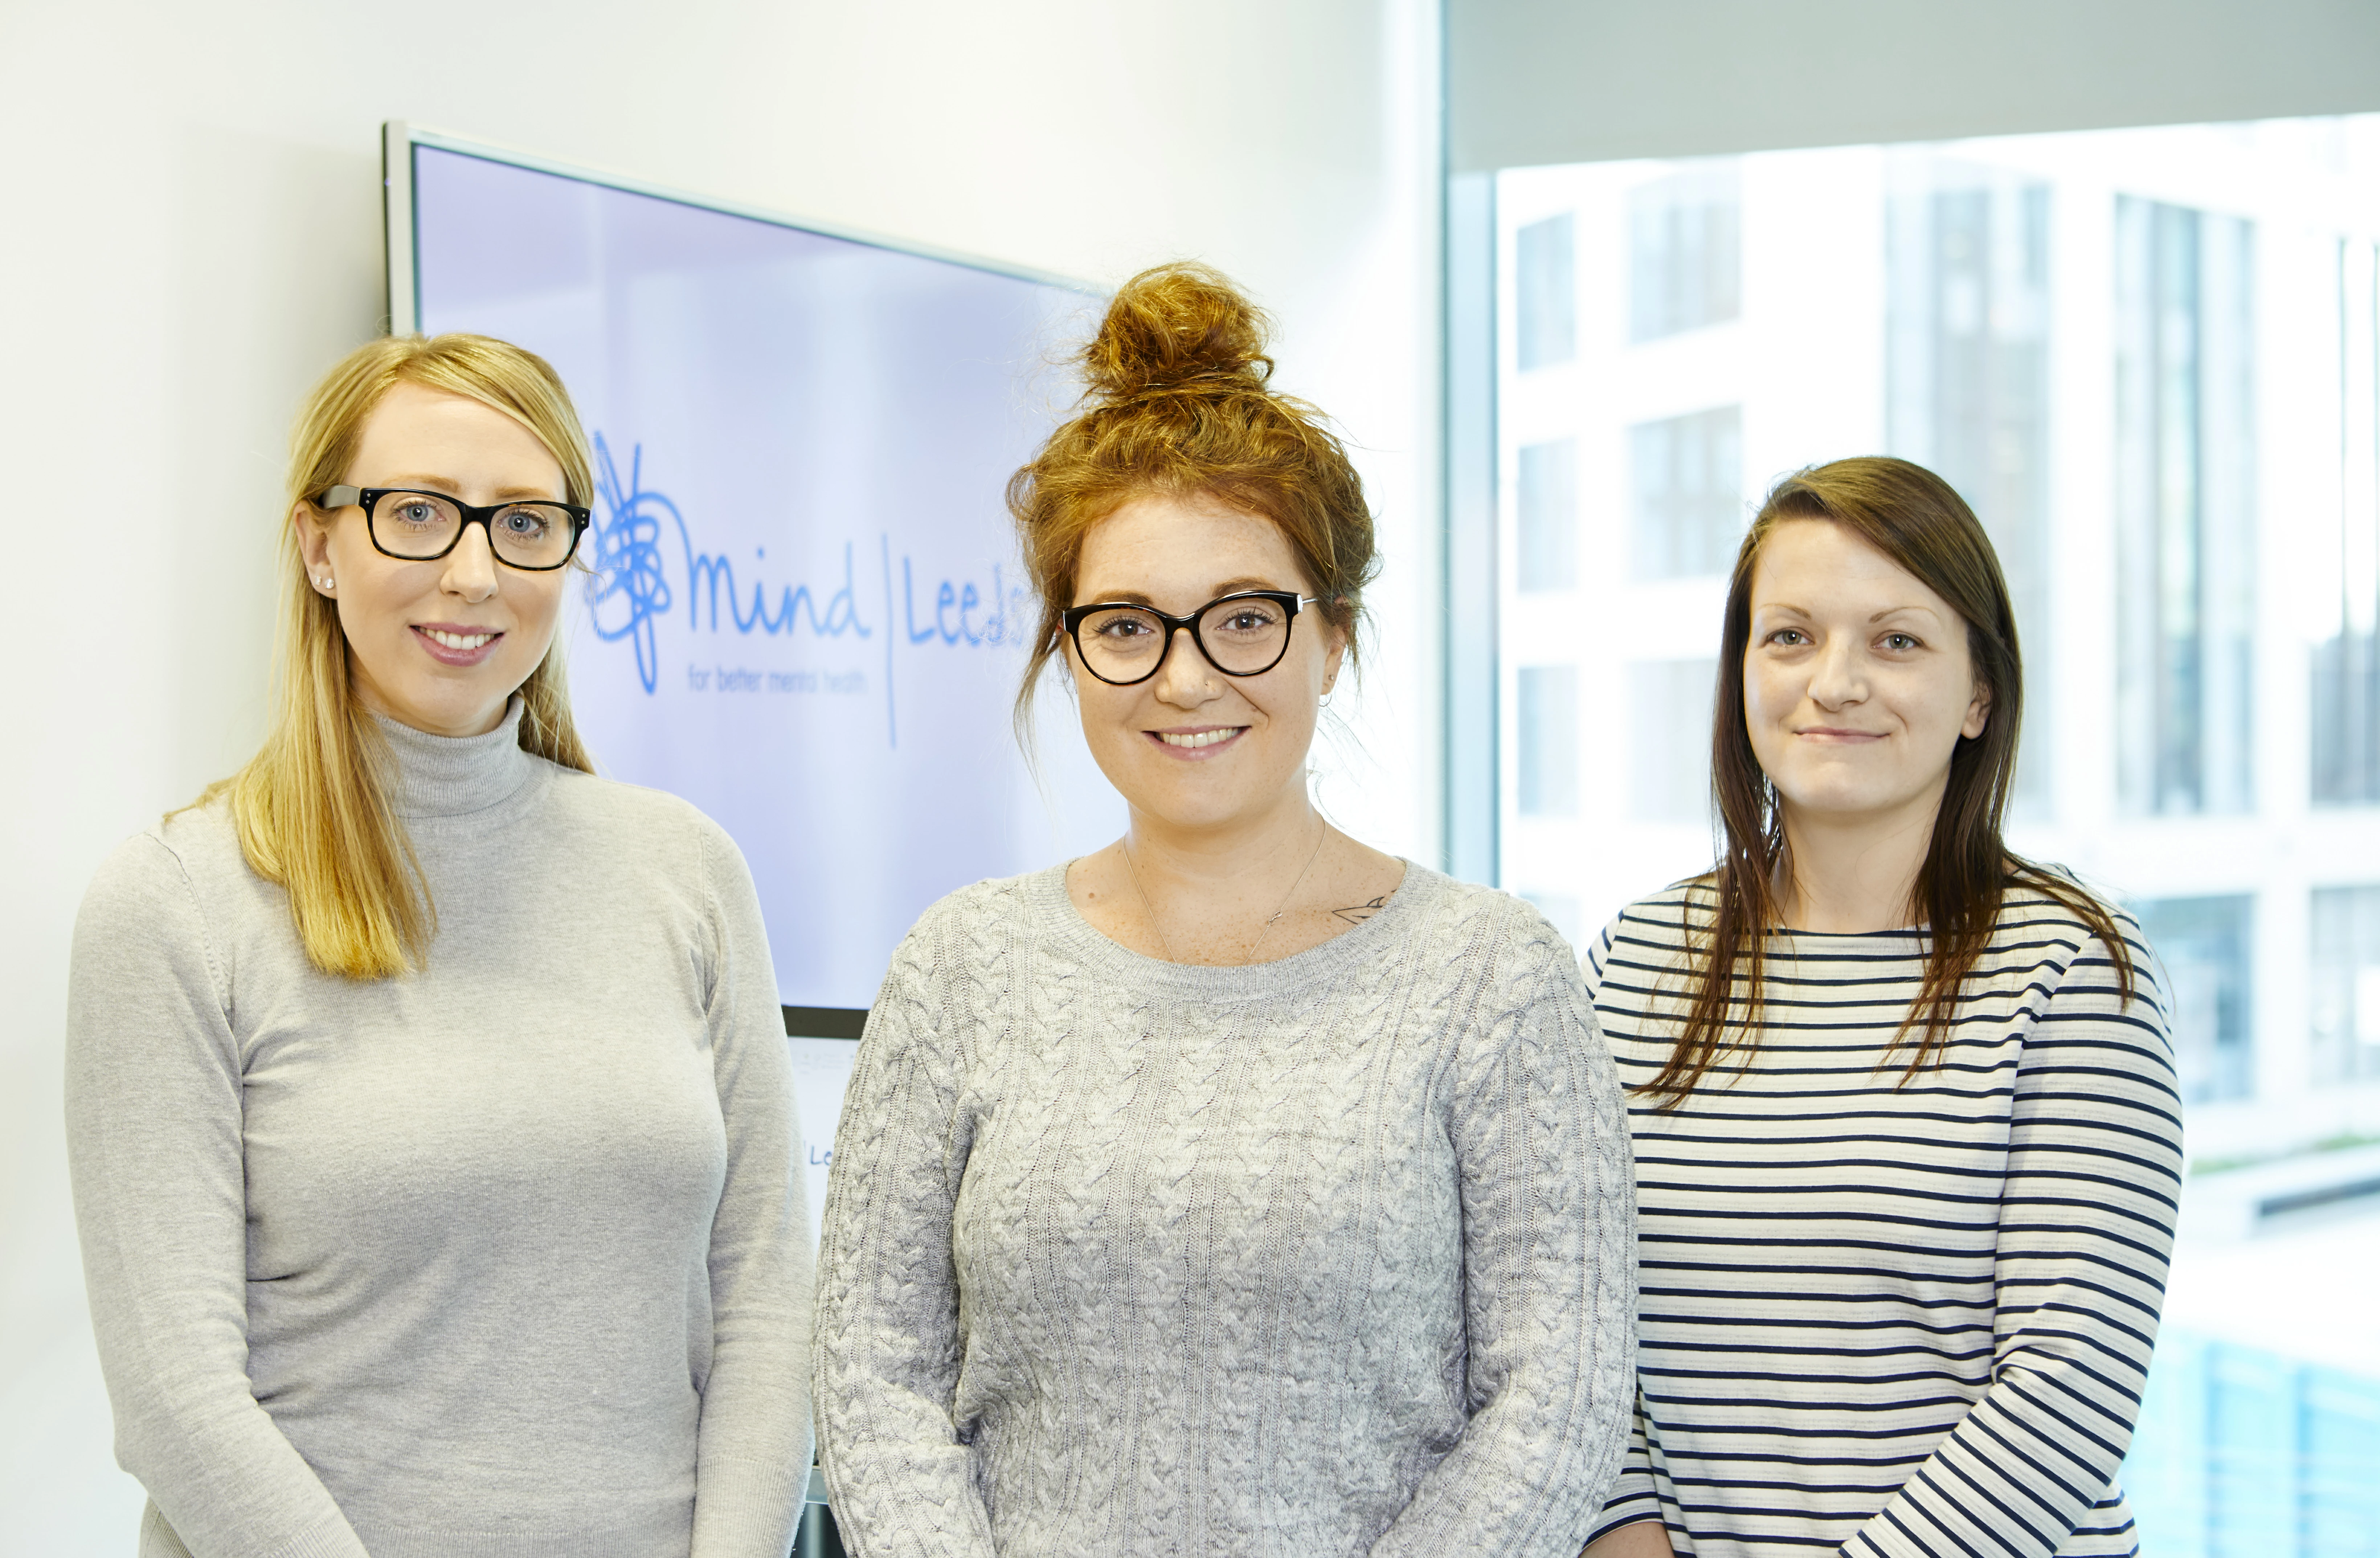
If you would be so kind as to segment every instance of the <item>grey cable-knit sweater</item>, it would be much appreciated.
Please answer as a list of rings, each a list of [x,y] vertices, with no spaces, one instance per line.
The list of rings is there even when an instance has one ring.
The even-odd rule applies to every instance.
[[[365,984],[322,975],[303,955],[282,889],[249,871],[223,804],[182,813],[120,847],[91,887],[77,931],[70,986],[67,1106],[73,1178],[97,1342],[115,1411],[118,1457],[152,1495],[140,1549],[147,1558],[783,1558],[807,1473],[809,1272],[783,1022],[753,885],[727,835],[680,800],[556,768],[518,749],[518,705],[493,734],[454,741],[384,724],[399,769],[397,802],[435,901],[439,931],[420,971]]]
[[[867,1029],[842,1121],[824,1223],[814,1377],[827,1477],[846,1545],[862,1558],[896,1554],[1573,1555],[1593,1526],[1625,1444],[1633,1389],[1633,1213],[1626,1116],[1572,952],[1525,903],[1411,866],[1384,910],[1320,947],[1256,967],[1184,967],[1141,957],[1100,935],[1072,907],[1062,869],[962,890],[929,911],[898,951]]]

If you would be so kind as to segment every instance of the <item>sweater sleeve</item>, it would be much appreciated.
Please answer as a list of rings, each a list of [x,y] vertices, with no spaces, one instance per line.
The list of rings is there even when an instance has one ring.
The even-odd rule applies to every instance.
[[[1469,1420],[1454,1446],[1425,1478],[1407,1506],[1372,1549],[1377,1558],[1465,1552],[1571,1558],[1592,1530],[1623,1453],[1634,1385],[1635,1276],[1633,1192],[1626,1120],[1612,1060],[1599,1035],[1571,952],[1546,926],[1523,922],[1507,963],[1484,993],[1484,1043],[1465,1057],[1449,1123],[1461,1175]]]
[[[1633,1389],[1629,1439],[1615,1482],[1589,1539],[1593,1540],[1622,1527],[1641,1521],[1661,1522],[1663,1517],[1645,1421],[1641,1388]],[[1610,961],[1618,919],[1606,926],[1582,960],[1586,1000],[1591,1009],[1598,1004],[1601,983]]]
[[[941,983],[958,952],[941,944],[953,916],[931,914],[898,948],[868,1022],[839,1125],[822,1227],[813,1387],[821,1426],[822,1465],[844,1545],[856,1557],[990,1558],[994,1550],[989,1519],[952,1415],[961,1359],[958,1288],[953,1253],[953,1216],[967,1155],[958,1119],[956,1022]]]
[[[98,1352],[114,1412],[118,1462],[143,1484],[158,1510],[195,1558],[367,1558],[366,1551],[322,1482],[255,1399],[248,1374],[247,1244],[242,1066],[229,1018],[229,983],[182,862],[160,838],[144,834],[123,846],[99,871],[78,917],[69,973],[65,1100],[70,1171]]]
[[[1639,1392],[1632,1409],[1629,1439],[1613,1488],[1588,1538],[1591,1541],[1626,1526],[1640,1522],[1664,1523],[1664,1518]]]
[[[739,852],[722,831],[707,826],[702,837],[717,936],[707,1019],[726,1145],[726,1176],[711,1229],[709,1259],[713,1345],[699,1416],[692,1558],[779,1558],[790,1549],[807,1484],[812,1447],[807,1376],[812,1277],[789,1058],[774,973],[755,888]]]
[[[1997,1316],[1992,1384],[1900,1489],[1842,1548],[1849,1558],[1912,1558],[1951,1551],[1997,1558],[2047,1558],[2107,1492],[2131,1440],[2161,1307],[2181,1177],[2180,1102],[2162,996],[2145,944],[2129,934],[2138,993],[2125,1004],[2107,949],[2088,935],[2055,990],[2037,992],[2037,1016],[2018,1076],[1995,1262]]]

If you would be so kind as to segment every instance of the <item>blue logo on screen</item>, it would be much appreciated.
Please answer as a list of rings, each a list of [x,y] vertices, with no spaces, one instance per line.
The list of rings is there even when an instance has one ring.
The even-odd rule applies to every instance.
[[[675,505],[665,494],[643,490],[640,483],[641,445],[632,451],[630,481],[624,491],[606,441],[600,432],[595,435],[598,494],[603,512],[589,529],[595,549],[586,592],[594,631],[604,641],[632,639],[641,685],[650,695],[658,684],[659,662],[652,621],[670,608],[674,600],[661,563],[661,516],[667,515],[683,539],[686,528]]]
[[[607,441],[600,432],[594,437],[599,512],[589,530],[592,551],[586,597],[592,630],[604,642],[630,641],[640,684],[648,696],[656,693],[662,675],[657,625],[682,604],[690,632],[792,637],[801,628],[818,639],[872,639],[876,630],[859,613],[855,542],[844,540],[840,578],[822,593],[806,583],[773,586],[759,576],[744,585],[730,556],[702,551],[681,507],[664,493],[642,486],[642,444],[633,445],[625,481]],[[977,578],[940,577],[892,548],[890,534],[880,537],[884,607],[889,619],[907,626],[886,635],[882,692],[889,744],[898,745],[892,701],[893,645],[978,648],[1023,645],[1033,630],[1029,598],[1021,582],[997,562]],[[675,539],[682,567],[673,587],[667,542]],[[765,549],[756,547],[749,566],[756,577],[765,564]]]
[[[682,510],[667,494],[641,485],[641,444],[633,447],[628,480],[623,484],[607,442],[600,432],[595,436],[598,493],[603,514],[590,529],[596,546],[586,593],[595,632],[603,641],[632,640],[641,685],[649,694],[657,688],[661,670],[654,624],[676,603],[663,564],[663,519],[681,543],[689,627],[720,631],[723,595],[727,617],[738,634],[792,635],[800,625],[820,638],[872,638],[872,628],[858,617],[851,542],[844,542],[843,581],[822,609],[808,584],[782,587],[772,603],[765,581],[751,583],[748,608],[740,591],[733,560],[698,550]]]

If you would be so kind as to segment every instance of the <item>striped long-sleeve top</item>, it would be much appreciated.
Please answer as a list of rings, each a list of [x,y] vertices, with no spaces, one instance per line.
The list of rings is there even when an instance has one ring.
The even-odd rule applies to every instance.
[[[2134,920],[2113,911],[2134,967],[2135,997],[2124,1002],[2109,951],[2072,912],[2036,891],[2015,889],[1961,998],[1942,1065],[1903,1080],[1911,1051],[1895,1039],[1923,979],[1926,937],[1918,930],[1864,934],[1769,933],[1765,1017],[1757,1047],[1728,1052],[1674,1111],[1631,1095],[1640,1208],[1640,1390],[1633,1444],[1597,1533],[1659,1518],[1678,1552],[1714,1555],[2123,1554],[2138,1551],[2131,1515],[2114,1479],[2131,1437],[2161,1305],[2181,1172],[2179,1098],[2157,970]],[[1686,883],[1626,908],[1586,958],[1590,994],[1627,1084],[1644,1085],[1662,1067],[1683,1024],[1687,939],[1707,932],[1714,903],[1709,888]]]

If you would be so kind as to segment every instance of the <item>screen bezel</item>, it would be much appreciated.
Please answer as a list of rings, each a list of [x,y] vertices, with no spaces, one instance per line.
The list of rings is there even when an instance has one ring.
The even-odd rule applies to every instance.
[[[413,172],[415,149],[424,147],[493,162],[794,230],[957,265],[1098,298],[1107,290],[1081,278],[679,189],[392,119],[382,125],[385,316],[388,335],[412,334],[419,328],[419,306]]]

